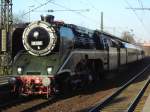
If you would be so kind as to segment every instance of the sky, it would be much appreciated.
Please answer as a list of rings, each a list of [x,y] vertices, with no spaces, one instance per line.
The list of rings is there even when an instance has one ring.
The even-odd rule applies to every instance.
[[[31,21],[35,21],[40,19],[40,15],[45,15],[50,14],[55,16],[55,20],[59,20],[64,21],[64,22],[78,25],[86,27],[90,29],[100,29],[101,16],[100,15],[102,11],[104,15],[104,31],[106,31],[119,37],[121,36],[123,31],[129,31],[134,37],[137,42],[150,42],[150,10],[140,10],[126,9],[129,8],[142,8],[142,7],[146,8],[150,8],[150,0],[50,0],[13,0],[13,11],[14,15],[21,15],[27,12],[31,9],[33,9],[47,2],[47,1],[51,1],[49,3],[29,14],[29,13],[23,16],[23,20],[29,21],[29,17]],[[58,10],[82,10],[80,11],[56,11]],[[47,10],[52,10],[57,10],[54,12],[47,12]],[[84,10],[89,9],[89,12]]]

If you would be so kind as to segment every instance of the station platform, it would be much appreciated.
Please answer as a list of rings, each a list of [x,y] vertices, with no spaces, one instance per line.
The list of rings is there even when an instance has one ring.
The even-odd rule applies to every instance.
[[[150,112],[150,94],[147,99],[143,108],[142,112]]]

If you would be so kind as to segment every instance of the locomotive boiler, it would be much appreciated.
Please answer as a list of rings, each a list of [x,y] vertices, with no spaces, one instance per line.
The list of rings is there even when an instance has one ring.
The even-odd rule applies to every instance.
[[[27,26],[23,32],[22,37],[22,41],[19,42],[23,44],[24,48],[18,51],[14,59],[13,68],[13,73],[11,73],[15,76],[8,81],[13,88],[13,94],[24,94],[28,95],[35,94],[42,94],[48,97],[59,92],[63,92],[69,89],[73,89],[80,88],[87,86],[92,83],[99,80],[105,75],[104,72],[116,69],[123,65],[136,61],[143,59],[142,49],[137,46],[124,41],[110,34],[96,30],[92,30],[82,27],[71,24],[67,24],[63,22],[58,21],[54,21],[54,16],[47,16],[42,18],[42,20],[31,23]]]

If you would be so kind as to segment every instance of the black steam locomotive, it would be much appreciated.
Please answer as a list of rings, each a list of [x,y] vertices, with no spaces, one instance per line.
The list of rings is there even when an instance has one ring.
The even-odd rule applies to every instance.
[[[100,79],[103,77],[105,71],[116,69],[123,65],[139,60],[143,59],[143,50],[139,47],[135,45],[129,43],[125,41],[110,34],[96,30],[92,30],[82,27],[71,24],[67,24],[63,22],[55,21],[53,16],[42,17],[42,20],[31,23],[25,27],[19,28],[15,31],[13,37],[14,41],[13,56],[14,54],[13,73],[14,77],[9,80],[9,82],[13,87],[13,92],[16,94],[25,94],[29,95],[34,94],[41,94],[49,96],[58,92],[64,91],[69,88],[75,88],[79,87],[86,86],[91,83]]]

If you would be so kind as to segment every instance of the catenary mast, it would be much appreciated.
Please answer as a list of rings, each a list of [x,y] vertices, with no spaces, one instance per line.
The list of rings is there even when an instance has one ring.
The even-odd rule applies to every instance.
[[[11,40],[12,30],[13,17],[12,12],[12,0],[1,0],[1,25],[0,27],[1,31],[0,35],[1,33],[0,38],[1,42],[0,43],[1,44],[0,49],[1,47],[0,52],[0,59],[1,65],[0,63],[2,74],[6,75],[7,73],[8,75],[8,67],[10,63],[11,59],[10,56],[11,58],[12,41],[11,43],[12,38]]]

